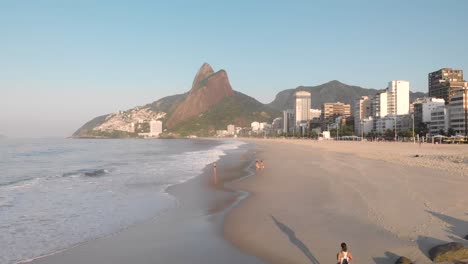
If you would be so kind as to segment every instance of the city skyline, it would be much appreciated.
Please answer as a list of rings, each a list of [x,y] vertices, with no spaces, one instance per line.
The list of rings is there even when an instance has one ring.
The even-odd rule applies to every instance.
[[[383,89],[389,80],[401,79],[410,81],[412,91],[428,92],[427,74],[445,67],[468,70],[467,51],[463,44],[468,37],[456,33],[467,24],[461,19],[466,2],[453,1],[460,8],[452,9],[450,5],[434,6],[424,1],[381,3],[364,1],[360,4],[342,2],[312,3],[303,2],[287,5],[272,4],[268,2],[217,4],[210,2],[158,4],[143,1],[136,4],[101,2],[59,3],[47,1],[40,3],[0,3],[0,32],[7,41],[0,43],[0,85],[2,92],[0,103],[0,135],[33,137],[50,136],[68,136],[82,124],[93,117],[149,103],[166,96],[188,91],[194,72],[204,61],[227,70],[234,89],[249,94],[263,103],[270,103],[278,92],[302,85],[317,85],[333,80],[366,88]],[[434,15],[444,20],[443,24],[433,20]],[[446,39],[455,35],[457,40],[447,43]],[[438,31],[436,39],[430,32]]]

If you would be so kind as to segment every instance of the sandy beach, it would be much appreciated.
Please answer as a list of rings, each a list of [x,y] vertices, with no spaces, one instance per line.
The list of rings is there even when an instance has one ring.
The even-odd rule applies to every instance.
[[[468,232],[468,145],[441,145],[402,143],[343,142],[322,142],[306,140],[268,139],[247,139],[257,145],[257,158],[265,161],[266,168],[254,176],[230,185],[236,189],[248,191],[251,196],[230,212],[225,221],[224,236],[245,252],[258,256],[271,263],[334,263],[341,242],[346,241],[355,258],[355,263],[394,263],[398,256],[405,256],[419,263],[430,263],[427,252],[434,245],[453,241],[468,244],[463,238]]]

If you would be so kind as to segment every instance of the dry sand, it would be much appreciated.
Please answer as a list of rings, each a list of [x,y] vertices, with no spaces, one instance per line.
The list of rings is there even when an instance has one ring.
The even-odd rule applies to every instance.
[[[251,196],[239,206],[232,210],[225,220],[224,236],[241,249],[251,254],[259,256],[272,263],[336,263],[336,254],[342,241],[347,241],[356,263],[393,263],[400,254],[421,263],[430,263],[427,254],[429,248],[440,243],[455,241],[468,245],[467,241],[462,239],[468,232],[468,145],[422,145],[407,143],[337,142],[323,142],[300,140],[287,140],[261,139],[248,141],[257,143],[257,157],[265,161],[266,168],[255,176],[232,184],[234,188],[250,192]]]

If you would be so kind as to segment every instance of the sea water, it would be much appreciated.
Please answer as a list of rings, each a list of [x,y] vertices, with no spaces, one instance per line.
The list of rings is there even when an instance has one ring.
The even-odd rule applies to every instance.
[[[205,166],[219,159],[227,150],[236,148],[243,143],[235,141],[196,140],[160,140],[114,139],[104,140],[86,139],[0,139],[0,263],[15,263],[55,252],[88,240],[116,232],[133,224],[154,218],[177,205],[177,199],[164,191],[169,186],[186,181],[200,174]]]

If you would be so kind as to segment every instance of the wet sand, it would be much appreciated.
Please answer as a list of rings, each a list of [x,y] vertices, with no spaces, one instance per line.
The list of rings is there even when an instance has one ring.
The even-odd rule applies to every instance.
[[[420,263],[431,263],[427,255],[428,249],[437,244],[454,241],[463,243],[468,246],[468,241],[462,239],[468,232],[468,145],[424,145],[401,143],[320,142],[307,140],[272,140],[266,139],[246,140],[257,144],[257,157],[265,161],[266,169],[257,172],[256,176],[231,184],[234,188],[247,191],[252,195],[229,213],[225,221],[224,235],[242,250],[273,263],[336,263],[336,254],[342,241],[347,242],[355,258],[355,263],[375,263],[379,264],[394,263],[400,254]]]
[[[136,263],[140,264],[171,263],[177,264],[182,263],[237,263],[258,264],[265,263],[255,257],[249,256],[243,253],[223,238],[223,222],[227,211],[241,199],[245,197],[245,193],[237,192],[223,188],[224,183],[248,175],[248,167],[253,164],[252,145],[244,145],[236,150],[228,151],[228,155],[222,157],[217,164],[217,184],[215,185],[212,165],[207,166],[203,174],[185,183],[170,187],[167,191],[178,199],[179,203],[177,208],[171,209],[152,220],[134,226],[110,236],[86,242],[67,250],[34,260],[29,263],[46,264],[80,264],[85,263],[120,264]]]

